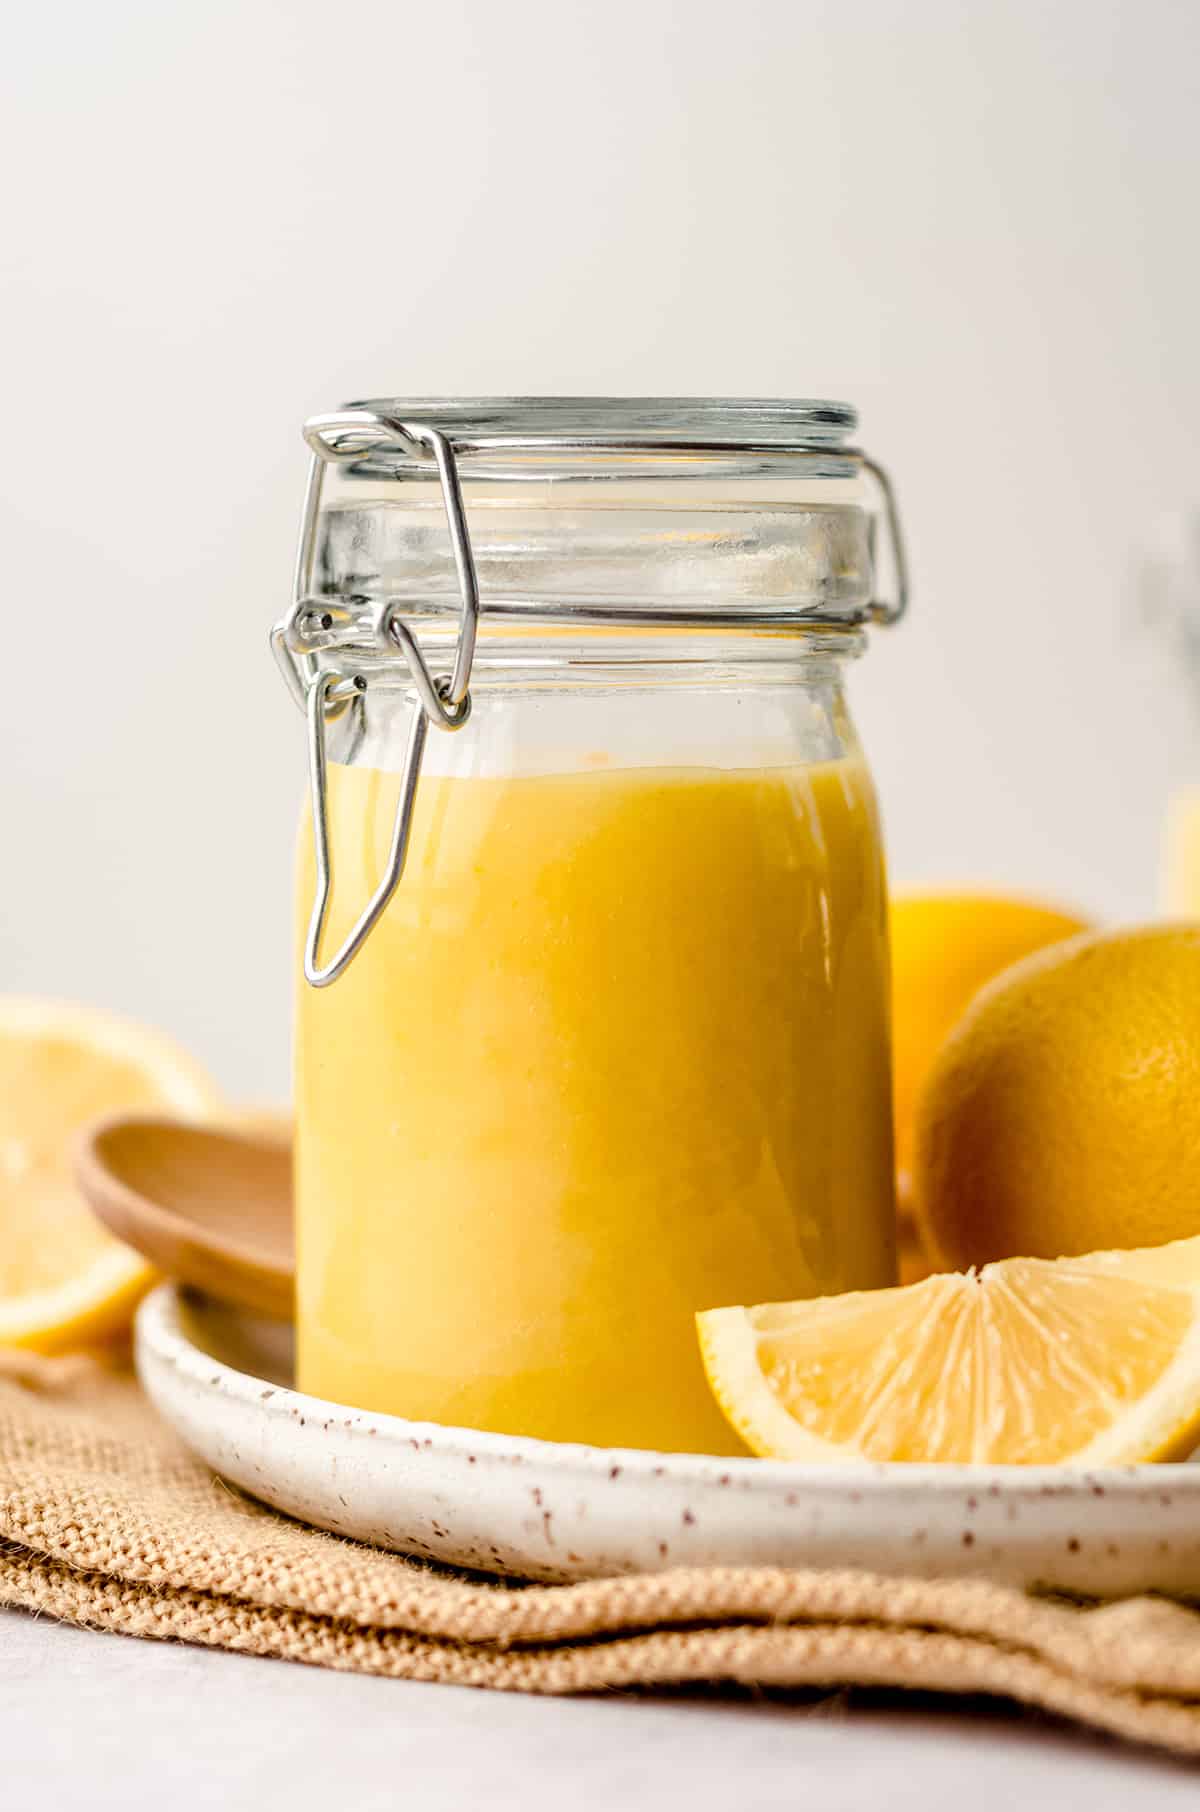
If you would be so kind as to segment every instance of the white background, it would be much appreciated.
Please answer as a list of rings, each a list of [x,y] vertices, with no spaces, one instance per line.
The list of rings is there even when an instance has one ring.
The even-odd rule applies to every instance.
[[[912,544],[916,600],[910,625],[877,643],[854,677],[860,722],[882,786],[896,880],[967,880],[1033,889],[1114,917],[1153,910],[1161,806],[1188,755],[1168,730],[1174,689],[1135,622],[1135,575],[1163,515],[1200,504],[1200,263],[1197,252],[1200,5],[1188,0],[361,0],[46,0],[9,16],[4,50],[3,398],[0,495],[5,655],[0,988],[80,996],[156,1020],[194,1047],[234,1087],[263,1095],[286,1087],[291,837],[301,778],[301,727],[267,656],[266,627],[286,601],[304,461],[297,428],[304,415],[359,394],[594,391],[834,395],[860,406],[865,443],[894,469]]]

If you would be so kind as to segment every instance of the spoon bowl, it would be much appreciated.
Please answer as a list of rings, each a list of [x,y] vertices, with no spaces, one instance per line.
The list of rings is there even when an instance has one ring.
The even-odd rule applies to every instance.
[[[164,1273],[240,1306],[283,1319],[293,1315],[294,1267],[291,1141],[281,1135],[232,1131],[161,1116],[123,1115],[102,1120],[86,1130],[76,1150],[75,1175],[79,1187],[100,1222]]]

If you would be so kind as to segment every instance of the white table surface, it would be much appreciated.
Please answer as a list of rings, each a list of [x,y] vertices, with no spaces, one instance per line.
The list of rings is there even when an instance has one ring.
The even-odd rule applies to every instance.
[[[680,1806],[691,1812],[755,1812],[803,1806],[817,1812],[934,1812],[952,1804],[977,1812],[1036,1812],[1079,1804],[1091,1812],[1147,1812],[1200,1805],[1200,1769],[1004,1709],[946,1711],[876,1699],[791,1703],[691,1696],[554,1700],[334,1674],[297,1665],[81,1631],[15,1612],[0,1612],[0,1803],[7,1812],[208,1812],[310,1812],[509,1812],[636,1812]]]

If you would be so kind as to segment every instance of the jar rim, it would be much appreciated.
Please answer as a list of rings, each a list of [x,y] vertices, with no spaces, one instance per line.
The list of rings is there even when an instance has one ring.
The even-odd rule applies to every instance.
[[[345,404],[346,410],[364,410],[395,421],[421,424],[450,436],[462,451],[566,439],[574,444],[742,448],[748,451],[771,448],[800,451],[840,446],[859,425],[854,407],[834,400],[677,396],[510,396],[447,398],[373,398]]]

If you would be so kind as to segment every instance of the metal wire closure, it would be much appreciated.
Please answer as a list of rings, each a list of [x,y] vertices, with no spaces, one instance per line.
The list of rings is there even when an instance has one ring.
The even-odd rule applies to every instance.
[[[888,474],[880,464],[858,449],[850,450],[877,485],[883,501],[884,515],[890,546],[896,590],[895,598],[890,601],[873,599],[868,608],[870,619],[883,626],[892,626],[906,614],[909,602],[909,580],[906,551],[894,491]]]
[[[429,724],[449,733],[464,727],[471,713],[470,685],[479,613],[478,585],[454,452],[445,436],[429,425],[400,423],[365,411],[348,411],[336,416],[316,417],[304,430],[313,452],[304,510],[292,608],[272,633],[272,645],[292,692],[307,709],[310,788],[316,870],[316,892],[307,931],[303,960],[306,980],[317,989],[329,985],[345,971],[387,906],[403,876],[416,794]],[[309,638],[330,628],[335,617],[330,602],[311,594],[312,570],[324,466],[330,460],[355,457],[361,449],[364,428],[374,441],[382,434],[405,447],[418,446],[432,454],[439,475],[461,598],[458,638],[451,675],[440,679],[432,674],[413,633],[398,615],[399,601],[387,600],[376,613],[373,638],[380,649],[396,648],[406,661],[417,697],[401,774],[400,791],[385,871],[375,891],[334,955],[322,964],[320,949],[333,888],[328,826],[326,728],[332,702],[343,706],[357,684],[332,671],[318,671]]]
[[[315,987],[323,987],[337,979],[351,961],[388,904],[402,876],[406,859],[416,789],[429,721],[423,708],[414,712],[406,750],[401,789],[385,871],[375,891],[336,954],[325,966],[320,964],[319,951],[332,889],[329,844],[325,727],[328,696],[337,676],[327,672],[318,677],[309,691],[307,717],[311,793],[317,887],[306,938],[303,962],[306,980]]]
[[[428,727],[452,733],[465,725],[471,714],[470,688],[480,609],[477,575],[460,483],[458,454],[492,451],[715,455],[780,453],[779,441],[739,437],[736,441],[637,434],[488,433],[479,423],[462,423],[452,438],[428,421],[405,419],[365,406],[311,418],[303,432],[312,453],[303,511],[292,606],[271,633],[273,651],[291,693],[306,713],[316,884],[304,951],[304,976],[313,987],[325,987],[342,975],[384,912],[403,876]],[[405,457],[431,457],[438,474],[461,603],[452,671],[445,677],[434,676],[411,628],[401,617],[404,600],[392,598],[379,603],[370,619],[369,644],[374,653],[399,652],[411,679],[416,702],[401,771],[400,790],[384,874],[337,951],[322,964],[320,951],[333,890],[328,817],[326,727],[366,685],[365,677],[320,666],[319,651],[351,614],[340,600],[314,593],[313,574],[325,470],[329,464],[355,461],[379,447],[397,450]],[[835,455],[868,473],[879,490],[896,591],[892,599],[871,598],[862,614],[868,620],[890,626],[905,614],[910,596],[907,562],[894,493],[886,471],[859,448],[836,445]],[[644,615],[615,608],[598,614],[617,620],[645,620]]]

